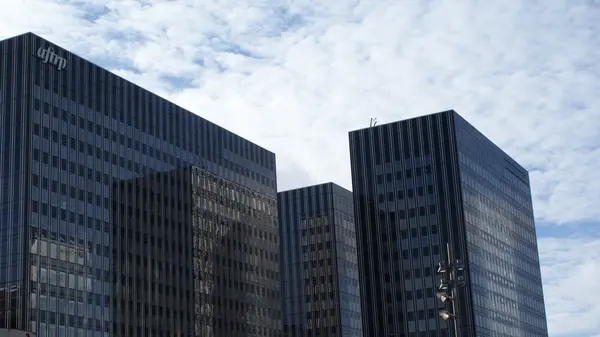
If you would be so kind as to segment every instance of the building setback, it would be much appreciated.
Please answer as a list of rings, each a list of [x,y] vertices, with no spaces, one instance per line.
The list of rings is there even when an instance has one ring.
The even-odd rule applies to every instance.
[[[278,262],[275,155],[270,152],[151,93],[31,33],[0,41],[0,271],[0,327],[32,330],[39,336],[195,336],[199,330],[207,332],[202,336],[279,336],[281,332]],[[203,204],[195,204],[194,197],[202,180],[194,180],[194,172],[203,172],[205,181],[217,181],[216,192],[204,192]],[[215,222],[232,228],[218,238],[210,233]],[[200,272],[209,262],[220,266],[218,272]],[[255,256],[249,260],[238,256],[240,248]],[[243,274],[228,274],[235,266],[247,268]],[[239,214],[237,221],[224,211]],[[239,240],[239,231],[245,231],[244,241]],[[197,214],[210,216],[200,221]]]
[[[458,302],[459,336],[548,336],[528,172],[455,112],[446,111],[439,113],[350,132],[349,136],[361,286],[364,336],[392,336],[396,337],[453,336],[452,325],[440,319],[437,312],[446,307],[435,298],[441,276],[436,275],[437,265],[446,255],[446,243],[450,244],[451,250],[465,265],[466,286],[459,290]]]
[[[158,331],[168,331],[173,335],[194,336],[194,306],[193,241],[193,221],[192,182],[190,169],[184,169],[162,172],[122,181],[118,180],[111,184],[110,200],[111,204],[111,246],[114,252],[110,262],[111,281],[110,308],[113,314],[112,335],[126,336],[131,335],[143,336],[156,335]]]
[[[327,183],[278,193],[278,199],[281,245],[281,259],[284,335],[288,337],[338,336],[345,337],[362,337],[357,257],[352,196],[351,192],[333,183]]]
[[[113,324],[117,327],[139,326],[140,334],[144,336],[162,329],[171,331],[172,335],[215,336],[233,337],[272,334],[269,330],[279,322],[281,301],[277,293],[279,268],[277,234],[278,228],[275,200],[246,187],[217,175],[198,165],[116,183],[113,187],[113,222],[112,243],[117,253],[112,262],[114,272],[112,309],[115,315]],[[118,301],[138,303],[140,310],[122,311]],[[166,319],[155,319],[161,310],[168,313]],[[117,331],[118,334],[133,335],[132,331]],[[162,225],[161,217],[169,221]]]

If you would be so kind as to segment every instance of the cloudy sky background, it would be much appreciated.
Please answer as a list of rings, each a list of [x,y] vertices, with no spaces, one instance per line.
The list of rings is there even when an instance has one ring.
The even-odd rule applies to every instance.
[[[135,82],[224,127],[276,152],[280,190],[329,181],[333,181],[351,189],[347,131],[367,127],[371,116],[384,123],[453,108],[531,171],[549,325],[550,336],[579,337],[600,336],[600,303],[596,283],[600,278],[600,60],[600,0],[449,0],[445,1],[405,0],[189,0],[105,1],[97,0],[2,0],[0,39],[32,31]]]

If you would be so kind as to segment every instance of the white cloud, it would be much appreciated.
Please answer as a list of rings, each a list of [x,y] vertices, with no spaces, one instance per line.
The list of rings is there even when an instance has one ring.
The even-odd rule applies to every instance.
[[[3,0],[3,10],[12,14],[0,20],[0,39],[31,30],[77,53],[92,59],[123,76],[277,153],[280,190],[331,180],[351,188],[347,131],[368,126],[369,117],[377,117],[382,123],[453,108],[531,171],[537,218],[553,224],[580,221],[600,222],[600,178],[600,95],[599,7],[597,3],[571,0],[522,1],[441,1],[353,0],[319,1],[229,0],[127,1]],[[578,259],[598,248],[598,241],[541,239],[551,333],[555,335],[594,329],[592,314],[599,310],[581,290],[591,287],[583,273],[598,272],[598,265]],[[186,88],[175,88],[165,77],[183,77]],[[592,318],[585,322],[575,316],[580,307],[588,310],[580,315]],[[560,272],[566,268],[575,268],[574,274]],[[575,264],[562,266],[567,258]]]
[[[581,336],[589,336],[600,331],[600,303],[598,299],[598,280],[600,280],[600,239],[572,238],[542,238],[540,242],[540,256],[542,263],[542,272],[549,327],[552,336],[563,336],[577,334]]]
[[[114,69],[120,74],[170,98],[181,105],[255,141],[278,153],[279,186],[286,189],[329,179],[350,188],[348,160],[347,131],[366,126],[371,115],[383,122],[454,108],[527,167],[531,167],[537,217],[552,222],[600,219],[599,198],[600,180],[594,178],[600,165],[596,141],[600,136],[599,102],[596,93],[600,89],[599,66],[593,61],[600,56],[594,18],[599,8],[569,1],[545,1],[543,6],[526,1],[469,2],[441,1],[424,2],[406,1],[336,1],[328,4],[306,0],[285,4],[273,1],[189,1],[151,2],[119,1],[91,3],[77,9],[81,2],[15,1],[5,7],[30,19],[17,15],[0,23],[0,34],[7,36],[31,29],[86,56],[100,60],[116,59],[137,70]],[[180,90],[174,89],[164,76],[184,77],[191,86]]]

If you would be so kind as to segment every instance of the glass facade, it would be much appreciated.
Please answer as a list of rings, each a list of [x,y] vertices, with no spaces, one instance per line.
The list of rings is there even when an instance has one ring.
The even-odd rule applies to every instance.
[[[216,337],[231,337],[254,336],[280,337],[282,333],[279,258],[279,233],[276,200],[242,185],[230,181],[199,167],[193,167],[191,171],[193,232],[191,236],[193,243],[193,274],[194,322],[195,336]]]
[[[26,52],[26,42],[24,39],[0,41],[0,328],[27,328],[26,307],[29,296],[28,278],[29,270],[27,259],[34,244],[34,240],[30,239],[29,228],[24,225],[29,217],[27,212],[31,205],[27,187],[30,182],[28,150],[31,116],[28,112],[29,104],[27,98],[29,81],[25,75],[29,64]]]
[[[473,306],[477,336],[506,336],[543,337],[548,336],[532,202],[528,172],[518,164],[459,116],[454,115],[455,121],[466,234]]]
[[[122,312],[143,311],[146,321],[153,317],[159,320],[183,314],[173,310],[178,302],[161,310],[158,302],[147,301],[149,315],[139,301],[117,299],[114,288],[120,275],[115,273],[115,261],[125,244],[115,244],[115,231],[126,230],[137,240],[135,229],[147,220],[133,207],[123,207],[120,219],[143,219],[126,227],[115,226],[113,187],[120,182],[147,177],[153,174],[172,171],[201,163],[211,172],[262,195],[274,205],[276,194],[275,155],[270,152],[155,95],[33,34],[29,33],[0,42],[0,189],[0,312],[0,327],[13,327],[31,330],[39,336],[136,336],[145,330],[140,320],[118,321],[115,316]],[[183,228],[163,238],[163,251],[179,252],[186,240],[173,237],[187,232]],[[149,329],[150,336],[190,335],[186,327],[173,334],[174,325]],[[165,211],[155,210],[156,228],[184,222],[166,217]],[[167,277],[156,286],[159,292],[170,292],[174,278]],[[44,62],[36,51],[53,47],[53,62]],[[130,274],[121,281],[129,284],[138,281]],[[126,256],[125,261],[138,263],[133,256]],[[274,335],[261,330],[263,336]]]
[[[440,280],[436,273],[437,263],[445,257],[445,244],[450,243],[454,256],[466,262],[466,287],[460,289],[458,307],[460,336],[546,336],[540,273],[527,172],[480,134],[452,110],[426,116],[354,131],[349,134],[360,273],[361,277],[363,324],[367,336],[421,337],[450,336],[452,326],[438,317],[438,311],[446,307],[434,297]],[[505,195],[490,196],[481,182],[475,183],[467,164],[467,156],[474,156],[474,162],[485,162],[489,169],[497,170],[487,175],[500,175],[492,185],[520,191],[507,192],[524,202],[517,216]],[[508,208],[501,220],[490,199]],[[507,239],[500,236],[510,232],[502,228],[510,228],[516,233]],[[516,252],[521,250],[530,259],[525,262]],[[526,273],[518,272],[519,266],[526,264],[528,269]],[[503,268],[499,275],[489,273]]]
[[[193,253],[192,240],[192,186],[189,169],[178,169],[173,171],[150,174],[140,178],[114,182],[111,187],[111,266],[111,293],[108,299],[112,316],[112,336],[155,336],[162,333],[171,336],[193,336],[193,315],[194,309],[192,262]]]
[[[281,239],[281,257],[284,334],[290,337],[333,336],[358,337],[362,336],[357,257],[352,195],[350,191],[332,183],[328,183],[278,193],[278,199]]]

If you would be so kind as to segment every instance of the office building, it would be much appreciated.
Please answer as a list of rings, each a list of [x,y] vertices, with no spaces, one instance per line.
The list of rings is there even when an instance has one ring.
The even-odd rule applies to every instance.
[[[203,336],[280,336],[281,329],[278,265],[278,222],[275,206],[277,194],[274,154],[99,67],[31,33],[0,41],[0,271],[0,289],[4,289],[0,309],[0,328],[30,329],[39,336],[195,336],[199,330],[206,331]],[[217,224],[233,228],[219,237],[211,236]],[[222,265],[217,272],[201,271],[210,263]],[[231,272],[236,265],[246,268],[242,276]],[[226,292],[245,295],[238,298],[213,294]],[[248,251],[254,258],[238,257],[239,250]],[[203,192],[202,183],[213,186],[211,192]],[[240,231],[246,231],[245,241],[238,240]]]
[[[436,299],[440,276],[436,275],[437,264],[446,257],[446,243],[450,244],[452,255],[463,262],[466,285],[459,289],[456,301],[459,336],[548,336],[528,172],[455,112],[446,111],[439,113],[350,132],[349,136],[362,299],[363,327],[366,336],[422,337],[427,336],[454,336],[452,320],[443,321],[437,313],[446,306]]]
[[[135,331],[127,331],[128,325],[140,329],[137,335],[144,336],[162,329],[176,336],[226,336],[230,337],[278,335],[278,329],[273,329],[280,323],[281,300],[277,293],[279,286],[278,226],[275,199],[215,174],[200,165],[115,183],[113,187],[113,221],[112,242],[117,254],[112,260],[114,279],[112,292],[116,301],[137,303],[139,309],[122,310],[122,306],[113,302],[114,324],[121,327],[120,335],[134,335]],[[172,324],[166,327],[163,320],[157,319],[161,311],[167,312],[167,319],[172,316]]]
[[[352,193],[332,182],[278,193],[278,199],[281,245],[281,260],[284,336],[289,337],[312,337],[319,336],[362,337],[362,330],[360,312],[360,297],[358,281],[358,271]]]

